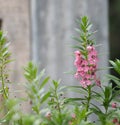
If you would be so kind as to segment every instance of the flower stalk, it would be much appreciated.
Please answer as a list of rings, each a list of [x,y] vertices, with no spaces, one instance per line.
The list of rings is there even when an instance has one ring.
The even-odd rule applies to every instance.
[[[88,112],[90,107],[91,95],[91,86],[88,86],[87,89],[88,94],[86,106],[86,112]],[[87,121],[87,117],[86,115],[85,121]]]

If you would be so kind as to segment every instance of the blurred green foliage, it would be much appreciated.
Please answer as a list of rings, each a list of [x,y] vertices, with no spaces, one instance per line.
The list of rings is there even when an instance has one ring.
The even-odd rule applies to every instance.
[[[109,33],[110,39],[110,53],[111,51],[110,58],[112,59],[119,58],[120,56],[119,41],[120,37],[119,33],[120,35],[120,0],[110,0],[109,5],[109,21],[110,35]],[[112,51],[115,50],[117,51]]]

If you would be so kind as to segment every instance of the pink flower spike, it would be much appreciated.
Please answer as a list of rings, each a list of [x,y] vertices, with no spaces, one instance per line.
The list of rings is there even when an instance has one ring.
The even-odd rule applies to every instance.
[[[112,104],[112,108],[117,108],[117,105],[114,101]]]

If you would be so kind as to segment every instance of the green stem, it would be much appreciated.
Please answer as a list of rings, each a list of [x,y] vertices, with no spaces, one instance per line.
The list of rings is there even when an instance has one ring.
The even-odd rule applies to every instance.
[[[91,86],[89,86],[87,87],[88,93],[88,94],[86,106],[86,112],[88,112],[90,106],[91,96]],[[87,117],[86,116],[85,121],[87,121]]]
[[[108,108],[109,107],[105,108],[105,116],[107,116]]]
[[[58,124],[62,125],[62,118],[60,105],[59,100],[57,94],[57,90],[55,90],[55,94],[57,103],[57,106],[59,114],[60,123]]]
[[[4,70],[2,65],[1,70],[1,76],[2,84],[3,94],[5,99],[8,99],[7,92],[6,94],[5,88],[5,84],[4,79],[5,81],[3,71]]]

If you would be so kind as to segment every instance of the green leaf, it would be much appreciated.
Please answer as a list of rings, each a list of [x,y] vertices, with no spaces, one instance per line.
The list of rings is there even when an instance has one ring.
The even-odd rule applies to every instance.
[[[107,75],[107,77],[111,80],[113,80],[120,88],[120,79],[115,76],[111,75]]]
[[[51,77],[46,77],[40,85],[40,89],[42,89],[48,82],[50,78]]]
[[[6,60],[4,63],[4,65],[9,64],[11,62],[16,61],[14,60]]]
[[[73,36],[72,35],[72,39],[73,39],[78,42],[81,43],[83,42],[80,38]]]
[[[68,88],[73,88],[80,89],[78,88],[82,89],[87,92],[87,89],[82,87],[83,86],[68,86]]]
[[[66,90],[71,91],[76,93],[80,93],[82,96],[83,94],[86,95],[87,94],[87,90],[85,90],[85,89],[81,87],[72,86],[68,86],[67,85]]]
[[[55,88],[57,88],[59,84],[57,81],[54,80],[52,81]]]
[[[82,22],[86,27],[88,23],[88,17],[87,16],[83,16],[82,18]]]
[[[80,27],[85,34],[87,31],[85,25],[84,27],[84,23],[83,25],[81,22]]]
[[[26,79],[30,82],[31,82],[36,79],[38,71],[37,67],[31,62],[29,62],[27,66],[27,67],[24,68],[25,72],[24,75]]]
[[[75,48],[80,50],[83,51],[85,49],[81,46],[79,46],[75,45],[77,46],[72,46],[72,48]]]
[[[48,92],[42,97],[41,102],[41,103],[45,102],[50,96],[50,92]]]
[[[79,33],[80,35],[81,31],[81,30],[77,28],[75,28],[75,31]]]
[[[45,69],[43,69],[38,76],[39,80],[45,75]]]
[[[97,113],[102,114],[103,114],[100,108],[96,105],[92,103],[91,104],[93,107],[89,109],[93,110],[93,112],[99,114]]]
[[[87,27],[87,31],[89,31],[91,29],[92,25],[93,24],[89,24]]]
[[[67,98],[66,101],[67,102],[80,101],[87,100],[84,98]]]
[[[120,60],[118,59],[114,60],[116,61],[110,61],[110,62],[113,66],[116,72],[120,75]]]
[[[39,113],[38,108],[37,106],[32,106],[32,110],[36,112],[37,113]]]

